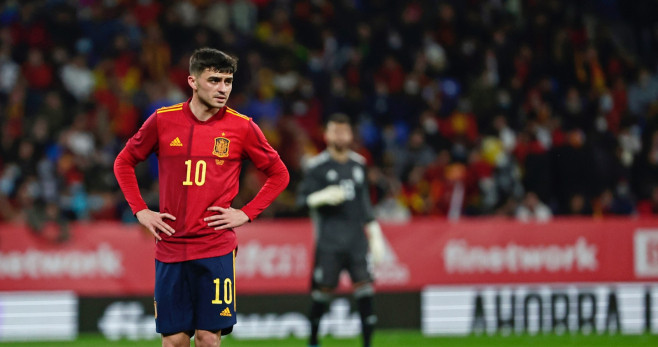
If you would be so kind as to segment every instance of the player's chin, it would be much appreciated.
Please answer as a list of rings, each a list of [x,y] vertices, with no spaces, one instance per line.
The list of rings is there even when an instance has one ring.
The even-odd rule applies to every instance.
[[[350,148],[349,144],[345,144],[339,143],[338,144],[334,144],[334,148],[338,151],[341,152],[346,151]]]
[[[211,105],[216,108],[221,108],[225,106],[227,101],[226,99],[218,99],[216,98],[212,100]]]
[[[211,108],[221,108],[225,106],[228,99],[226,98],[221,98],[211,97],[203,100],[206,105]]]

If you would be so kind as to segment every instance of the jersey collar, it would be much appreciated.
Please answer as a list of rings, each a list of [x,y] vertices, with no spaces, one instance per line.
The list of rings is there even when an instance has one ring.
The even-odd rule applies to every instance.
[[[226,105],[218,110],[219,111],[206,121],[200,121],[192,112],[189,106],[191,99],[190,97],[183,105],[182,109],[183,111],[193,123],[200,124],[209,124],[219,120],[223,118],[226,111],[227,107]]]

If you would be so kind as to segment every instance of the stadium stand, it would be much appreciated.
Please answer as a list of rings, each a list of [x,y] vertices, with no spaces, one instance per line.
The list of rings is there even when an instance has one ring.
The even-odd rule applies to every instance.
[[[254,118],[278,151],[291,172],[291,186],[265,214],[278,217],[295,216],[294,198],[303,160],[322,150],[322,121],[334,112],[346,112],[358,126],[358,152],[368,158],[373,201],[381,218],[403,219],[418,215],[499,215],[511,218],[549,218],[553,215],[641,215],[658,213],[658,34],[653,16],[658,10],[656,1],[552,1],[490,0],[448,1],[207,1],[68,1],[3,1],[0,13],[0,221],[26,220],[32,225],[55,219],[65,228],[67,221],[113,219],[134,221],[113,177],[112,162],[125,142],[155,109],[185,100],[190,93],[186,81],[188,55],[197,47],[212,46],[233,53],[241,59],[230,106]],[[146,202],[153,207],[157,205],[156,163],[154,158],[137,170]],[[249,199],[260,185],[258,171],[246,165],[236,206]]]

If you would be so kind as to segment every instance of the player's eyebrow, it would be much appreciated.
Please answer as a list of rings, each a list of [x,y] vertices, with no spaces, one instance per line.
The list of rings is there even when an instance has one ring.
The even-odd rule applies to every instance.
[[[233,77],[232,76],[230,77],[212,76],[209,76],[207,80],[210,81],[214,82],[221,81],[231,82],[233,81]]]

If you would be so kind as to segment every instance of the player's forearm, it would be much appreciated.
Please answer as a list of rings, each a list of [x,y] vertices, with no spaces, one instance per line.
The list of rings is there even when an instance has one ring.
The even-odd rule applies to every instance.
[[[138,161],[124,148],[117,157],[114,163],[114,172],[120,187],[134,215],[135,214],[144,209],[148,208],[141,195],[134,169]]]
[[[375,263],[380,263],[384,258],[386,252],[386,248],[384,238],[381,227],[377,221],[373,220],[367,224],[365,228],[369,241],[369,247]]]
[[[289,182],[290,177],[287,169],[280,159],[263,171],[267,175],[267,179],[254,199],[244,206],[241,210],[248,216],[250,220],[254,220],[264,209],[268,207],[287,186]]]
[[[321,206],[328,205],[334,206],[340,204],[345,201],[345,193],[343,188],[339,185],[330,185],[321,190],[315,192],[311,194],[306,198],[306,202],[308,206],[312,208],[316,208]]]

